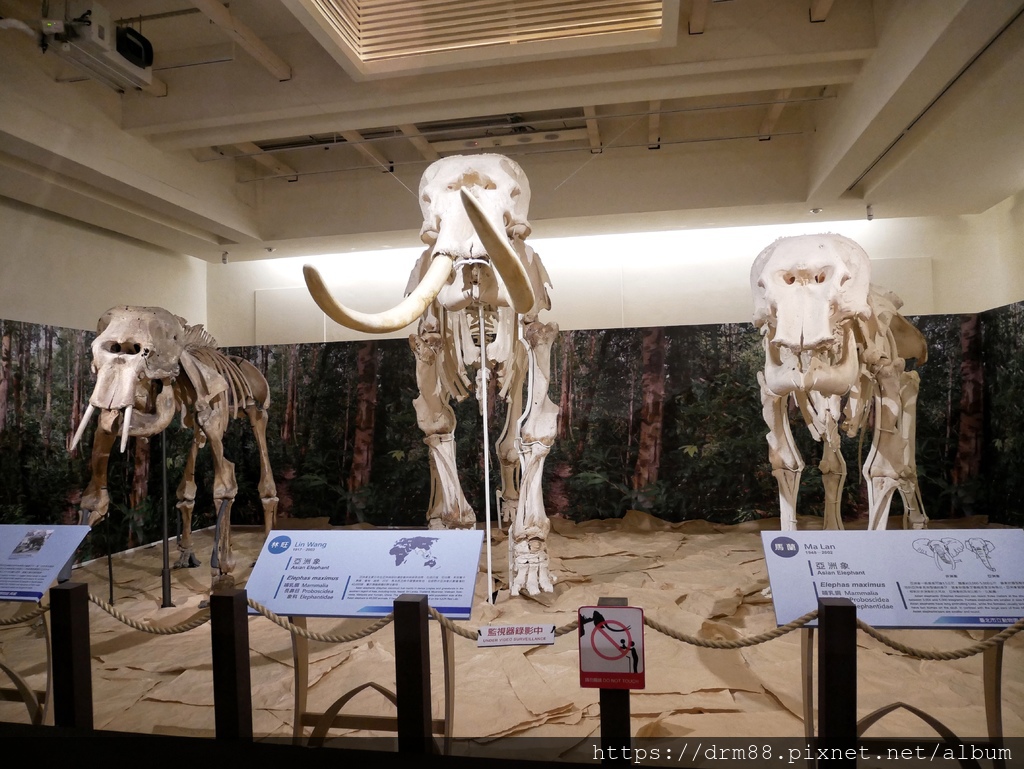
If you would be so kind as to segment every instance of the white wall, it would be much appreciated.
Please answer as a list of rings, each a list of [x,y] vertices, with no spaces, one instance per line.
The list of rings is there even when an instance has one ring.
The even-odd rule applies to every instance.
[[[206,263],[191,257],[156,250],[141,243],[0,198],[0,317],[5,319],[93,330],[101,314],[116,304],[162,306],[194,323],[205,323],[207,318]]]
[[[979,215],[713,229],[532,240],[551,274],[553,311],[546,320],[555,320],[563,329],[748,322],[750,312],[749,267],[758,251],[780,235],[819,231],[841,232],[859,241],[873,258],[874,281],[901,294],[908,314],[975,313],[1024,299],[1024,192]],[[0,232],[5,233],[0,260],[0,318],[91,329],[101,313],[114,304],[161,305],[195,323],[204,322],[222,346],[364,339],[326,319],[309,297],[302,278],[302,264],[315,264],[343,302],[367,312],[385,309],[402,296],[412,264],[420,249],[415,231],[403,239],[410,247],[389,250],[218,264],[147,247],[138,242],[0,199]]]

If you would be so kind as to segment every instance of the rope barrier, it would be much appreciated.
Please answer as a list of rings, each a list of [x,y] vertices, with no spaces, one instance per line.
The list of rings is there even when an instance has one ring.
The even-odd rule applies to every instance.
[[[946,651],[924,650],[901,643],[886,636],[872,626],[858,619],[858,628],[884,645],[907,656],[921,660],[947,661],[965,658],[979,654],[1005,641],[1024,630],[1024,618],[991,637],[961,649]],[[806,625],[818,616],[815,610],[781,626],[757,635],[737,640],[709,640],[678,632],[647,616],[643,619],[645,625],[660,633],[683,643],[709,649],[739,649],[754,646],[780,637]],[[298,626],[271,611],[252,599],[247,599],[248,605],[260,614],[292,634],[322,643],[349,643],[366,637],[386,627],[394,618],[393,612],[357,632],[340,635],[317,633]],[[160,635],[171,635],[189,631],[209,621],[209,609],[202,610],[186,621],[174,626],[159,626],[132,620],[108,603],[90,593],[89,600],[123,624],[140,631]],[[432,607],[428,607],[429,614],[443,627],[457,635],[475,642],[479,636],[479,630],[456,624]],[[41,606],[21,616],[0,621],[0,626],[10,626],[27,622],[42,615],[50,609]],[[579,620],[575,620],[554,629],[554,636],[558,637],[577,630]]]
[[[315,641],[327,643],[346,643],[361,639],[372,634],[385,627],[393,621],[394,614],[390,613],[361,631],[345,635],[338,636],[326,634],[315,633],[292,623],[276,614],[252,599],[247,599],[248,605],[259,613],[279,626],[293,634]]]
[[[208,609],[201,610],[183,623],[173,626],[159,626],[137,621],[130,618],[105,601],[90,593],[89,600],[117,620],[130,627],[139,631],[157,635],[172,635],[187,632],[206,623],[210,620],[210,614]]]
[[[38,606],[36,608],[21,616],[7,619],[0,619],[0,626],[11,626],[30,621],[39,617],[49,611],[48,607]]]
[[[942,652],[921,650],[903,644],[886,637],[873,627],[858,619],[857,626],[867,634],[887,646],[908,656],[919,659],[945,661],[969,657],[980,653],[1007,640],[1014,635],[1024,630],[1024,619],[1019,620],[1011,626],[1006,628],[994,636],[962,649]]]

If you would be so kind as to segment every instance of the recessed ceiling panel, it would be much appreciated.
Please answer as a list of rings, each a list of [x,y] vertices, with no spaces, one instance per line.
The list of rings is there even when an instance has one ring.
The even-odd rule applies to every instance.
[[[662,0],[587,0],[569,3],[556,0],[447,0],[286,0],[283,1],[349,74],[358,79],[452,69],[470,62],[499,63],[512,60],[544,59],[593,54],[622,48],[655,47],[675,44],[679,4]]]

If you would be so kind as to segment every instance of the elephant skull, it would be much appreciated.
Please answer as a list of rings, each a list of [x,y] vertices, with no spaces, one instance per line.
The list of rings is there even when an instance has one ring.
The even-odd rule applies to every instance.
[[[92,345],[92,367],[97,379],[87,410],[78,428],[71,447],[76,446],[95,410],[100,410],[99,427],[109,433],[115,433],[117,418],[123,415],[121,448],[123,452],[129,436],[151,436],[163,430],[170,422],[175,412],[172,382],[179,375],[184,339],[183,321],[163,308],[118,306],[109,310],[100,318],[97,336]]]
[[[869,296],[870,268],[867,254],[853,241],[840,235],[825,234],[780,238],[760,253],[753,264],[750,277],[754,303],[753,321],[766,337],[767,358],[765,376],[769,390],[779,395],[798,390],[813,390],[826,394],[844,395],[857,379],[858,365],[850,320],[870,316]]]
[[[526,216],[531,192],[525,174],[515,162],[501,155],[484,155],[444,157],[430,165],[422,176],[419,192],[423,221],[420,236],[428,248],[412,273],[406,299],[388,311],[369,315],[344,307],[333,298],[315,268],[306,264],[303,272],[311,295],[324,312],[338,323],[357,330],[380,333],[401,329],[423,315],[435,300],[448,310],[457,311],[477,302],[491,307],[510,306],[523,315],[536,310],[543,286],[537,267],[532,266],[523,240],[531,230]]]

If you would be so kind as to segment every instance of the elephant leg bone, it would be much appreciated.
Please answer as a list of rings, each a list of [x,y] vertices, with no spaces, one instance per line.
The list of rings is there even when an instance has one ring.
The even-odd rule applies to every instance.
[[[758,372],[762,403],[762,415],[769,429],[767,440],[769,447],[769,457],[779,489],[781,527],[783,531],[797,530],[796,505],[801,475],[805,465],[793,438],[786,408],[786,398],[776,395],[768,390],[763,373]]]
[[[268,418],[266,410],[258,405],[252,404],[245,409],[248,418],[256,441],[260,457],[260,477],[258,485],[264,516],[264,525],[265,537],[276,527],[276,513],[279,499],[276,494],[276,485],[273,478],[273,472],[270,464],[266,433]]]
[[[173,568],[194,568],[202,565],[194,554],[191,529],[197,488],[195,482],[195,466],[198,452],[205,439],[197,428],[194,433],[187,457],[182,479],[176,491],[177,502],[176,507],[179,511],[181,518],[181,532],[178,538],[177,545],[179,552],[179,556]]]
[[[902,407],[900,426],[905,443],[905,471],[908,489],[902,494],[904,502],[904,528],[919,530],[927,528],[929,519],[923,506],[916,467],[916,415],[917,403],[920,386],[920,375],[915,371],[905,371],[900,378],[900,392]]]
[[[547,541],[550,525],[544,506],[542,484],[544,462],[553,444],[557,429],[558,407],[549,398],[551,346],[558,332],[557,324],[524,323],[522,338],[527,347],[529,367],[527,381],[527,409],[520,422],[520,437],[519,450],[522,469],[520,495],[515,518],[509,532],[515,561],[512,567],[511,595],[517,595],[524,587],[529,595],[553,591],[553,579],[549,571]]]
[[[210,408],[203,423],[203,429],[210,447],[214,474],[213,490],[218,519],[216,530],[216,541],[214,547],[214,556],[211,560],[211,571],[212,589],[233,587],[234,581],[231,576],[235,563],[230,544],[230,513],[233,502],[237,494],[237,486],[234,464],[224,456],[223,437],[227,424],[228,418],[223,401],[219,398]]]
[[[419,395],[413,402],[419,427],[425,433],[424,441],[429,450],[431,481],[431,494],[427,517],[428,528],[471,528],[476,522],[475,514],[465,497],[458,478],[454,432],[456,421],[454,412],[443,389],[439,367],[442,342],[440,334],[428,332],[410,337],[410,345],[416,357],[416,373]]]
[[[842,455],[840,445],[841,441],[838,423],[841,399],[837,396],[830,396],[824,412],[823,453],[819,466],[825,491],[824,530],[844,530],[841,514],[841,500],[847,474],[847,465]]]
[[[111,451],[117,437],[115,434],[98,428],[94,434],[91,458],[91,476],[90,481],[82,496],[79,513],[79,523],[93,527],[105,518],[109,509],[109,497],[107,489],[108,463]]]
[[[516,439],[520,420],[523,413],[523,386],[526,378],[528,366],[525,345],[516,345],[515,355],[510,364],[506,417],[503,430],[496,444],[496,453],[498,457],[501,482],[501,487],[498,493],[500,515],[499,519],[506,527],[510,527],[514,519],[520,497],[521,477],[521,464]]]
[[[868,530],[882,530],[886,529],[893,494],[903,485],[907,467],[906,460],[908,444],[899,424],[902,413],[898,373],[894,364],[886,362],[877,368],[876,379],[878,385],[874,399],[874,428],[871,448],[863,468],[863,476],[867,482],[868,498]]]

